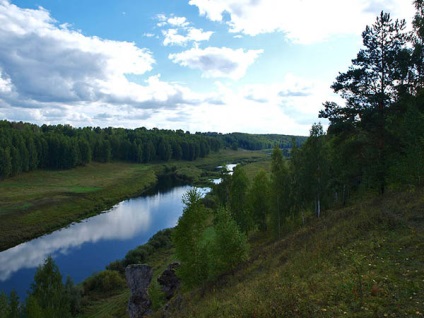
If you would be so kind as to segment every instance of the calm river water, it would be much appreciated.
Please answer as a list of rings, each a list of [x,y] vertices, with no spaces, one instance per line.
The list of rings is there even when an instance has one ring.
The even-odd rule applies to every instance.
[[[32,240],[0,253],[0,292],[4,291],[9,294],[12,289],[16,290],[21,300],[25,299],[37,267],[42,264],[46,257],[51,255],[59,267],[63,277],[71,276],[77,284],[92,274],[105,269],[106,265],[115,260],[122,259],[129,250],[147,242],[149,238],[159,230],[175,226],[183,210],[182,195],[189,190],[192,186],[178,186],[167,190],[156,190],[155,194],[140,197],[123,201],[106,212],[39,238]],[[202,189],[205,193],[210,189]]]

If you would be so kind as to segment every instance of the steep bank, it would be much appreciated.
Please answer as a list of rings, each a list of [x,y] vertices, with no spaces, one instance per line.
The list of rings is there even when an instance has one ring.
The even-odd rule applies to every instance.
[[[206,284],[201,288],[183,294],[164,314],[168,317],[401,317],[418,317],[424,315],[424,247],[424,190],[420,189],[413,192],[393,193],[380,197],[359,201],[348,207],[330,210],[320,219],[312,219],[307,225],[300,228],[279,241],[271,242],[259,236],[252,239],[252,254],[250,260],[239,268],[234,275],[225,275],[215,282]],[[162,317],[165,312],[158,312],[154,317]]]
[[[393,192],[381,197],[362,199],[347,207],[329,210],[319,219],[312,217],[307,224],[287,234],[282,240],[273,241],[261,235],[252,236],[250,242],[252,246],[250,259],[236,270],[234,274],[226,274],[216,281],[207,283],[197,289],[182,293],[173,299],[166,310],[158,309],[152,317],[419,317],[424,315],[424,253],[424,188],[410,192]],[[125,310],[129,294],[125,289],[111,297],[101,297],[87,306],[81,317],[127,317]],[[174,260],[171,250],[162,250],[147,261],[157,270],[153,281],[167,264]]]

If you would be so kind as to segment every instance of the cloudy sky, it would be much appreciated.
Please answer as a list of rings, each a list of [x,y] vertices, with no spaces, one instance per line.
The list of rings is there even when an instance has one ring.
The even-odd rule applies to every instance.
[[[324,101],[337,99],[329,88],[339,71],[345,72],[361,46],[361,32],[374,21],[381,10],[391,13],[393,18],[405,18],[410,26],[414,10],[411,0],[148,0],[0,0],[0,119],[47,124],[69,124],[75,127],[85,126],[175,129],[198,131],[272,133],[307,135],[312,124],[319,121],[317,115]]]

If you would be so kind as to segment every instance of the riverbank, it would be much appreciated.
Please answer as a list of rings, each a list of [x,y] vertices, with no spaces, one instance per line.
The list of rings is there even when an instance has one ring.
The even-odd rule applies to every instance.
[[[150,291],[155,312],[151,317],[401,317],[422,317],[424,313],[424,295],[421,291],[424,286],[424,255],[422,251],[424,244],[424,220],[422,212],[424,208],[424,188],[412,191],[392,191],[384,196],[359,197],[348,206],[325,211],[319,219],[310,216],[307,223],[286,231],[281,239],[273,240],[265,234],[255,233],[250,236],[251,252],[249,260],[242,264],[234,271],[191,291],[180,291],[165,311],[158,308],[165,303],[158,301],[156,279],[167,265],[175,261],[173,248],[159,249],[145,260],[155,270]],[[80,318],[128,317],[126,311],[129,295],[128,288],[122,287],[110,295],[97,294],[85,302]]]
[[[413,191],[390,191],[385,196],[361,197],[349,206],[325,211],[320,219],[312,218],[305,225],[286,233],[280,240],[272,241],[259,234],[250,237],[251,257],[235,271],[222,276],[214,282],[206,283],[198,289],[180,293],[166,311],[159,311],[150,317],[358,317],[424,317],[424,256],[423,252],[424,242],[424,189],[420,188]]]
[[[17,176],[0,182],[0,251],[7,249],[23,242],[53,231],[77,221],[102,212],[117,203],[127,198],[140,195],[156,184],[158,175],[165,174],[173,174],[182,179],[192,183],[204,182],[208,177],[213,175],[213,168],[222,163],[244,160],[260,160],[267,157],[263,152],[225,150],[196,161],[190,162],[179,161],[153,164],[131,164],[118,162],[105,164],[95,163],[69,170],[53,171],[39,170]]]

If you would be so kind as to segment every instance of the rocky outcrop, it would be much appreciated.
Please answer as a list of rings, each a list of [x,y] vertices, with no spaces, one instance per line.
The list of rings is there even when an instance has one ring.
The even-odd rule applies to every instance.
[[[180,281],[175,272],[177,268],[178,268],[180,264],[178,263],[173,263],[169,265],[168,265],[167,269],[159,276],[157,280],[160,285],[161,285],[162,289],[162,290],[165,294],[167,300],[171,299],[180,285]]]
[[[143,264],[136,264],[132,265],[128,265],[125,270],[125,274],[128,286],[131,291],[131,295],[128,304],[128,308],[127,308],[130,318],[139,318],[144,317],[150,313],[151,302],[148,293],[148,288],[152,279],[153,274],[153,270],[150,266]]]

